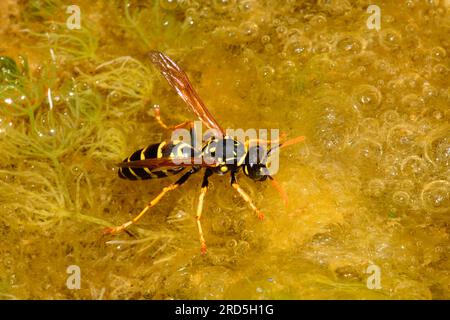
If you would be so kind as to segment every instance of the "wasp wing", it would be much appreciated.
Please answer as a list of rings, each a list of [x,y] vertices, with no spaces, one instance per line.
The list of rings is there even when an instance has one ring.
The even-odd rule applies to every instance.
[[[186,167],[198,166],[203,167],[215,167],[219,164],[212,158],[197,158],[193,157],[179,158],[164,157],[160,158],[152,158],[143,160],[139,160],[122,162],[117,164],[119,167],[130,168],[147,168],[153,170],[163,168]]]
[[[189,105],[193,111],[204,124],[209,128],[218,130],[224,136],[224,131],[207,109],[205,105],[197,93],[192,86],[187,75],[176,63],[163,53],[155,51],[150,51],[149,56],[151,61],[160,71],[169,83],[177,92],[179,96],[183,99],[185,103]]]

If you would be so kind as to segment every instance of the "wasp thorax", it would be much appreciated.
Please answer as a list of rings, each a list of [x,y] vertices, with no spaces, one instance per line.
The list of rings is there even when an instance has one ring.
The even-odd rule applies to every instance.
[[[236,140],[229,138],[225,137],[224,139],[218,139],[214,138],[207,143],[203,149],[203,157],[209,159],[213,159],[219,164],[219,167],[223,165],[234,166],[239,166],[244,162],[246,154],[245,148],[243,144]]]

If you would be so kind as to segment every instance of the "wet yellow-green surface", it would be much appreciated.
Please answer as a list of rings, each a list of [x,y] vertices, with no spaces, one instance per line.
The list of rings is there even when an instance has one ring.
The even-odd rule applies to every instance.
[[[0,5],[0,188],[0,299],[408,299],[449,299],[450,293],[449,217],[450,213],[450,58],[450,4],[448,0],[368,1],[175,0],[153,1],[77,1],[81,11],[81,29],[68,29],[67,2],[55,0],[4,1]],[[287,208],[269,183],[255,183],[241,174],[238,179],[267,217],[261,222],[229,184],[229,176],[212,176],[206,197],[202,221],[209,252],[201,256],[195,217],[201,174],[194,175],[183,187],[169,194],[131,230],[132,235],[103,236],[103,228],[126,222],[174,178],[146,181],[126,181],[118,178],[115,163],[148,144],[159,142],[166,134],[152,116],[152,105],[160,105],[162,118],[172,125],[194,117],[145,56],[149,50],[164,51],[184,68],[210,110],[224,128],[276,128],[292,137],[306,135],[306,142],[282,150],[277,179],[290,197]],[[77,264],[81,271],[81,290],[69,289],[66,285],[68,266]],[[368,6],[375,3],[381,10],[381,29],[368,29]],[[379,270],[380,287],[374,289],[370,280],[373,268]]]

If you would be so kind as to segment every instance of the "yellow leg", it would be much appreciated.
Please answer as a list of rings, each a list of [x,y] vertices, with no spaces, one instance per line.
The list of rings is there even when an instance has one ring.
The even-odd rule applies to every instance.
[[[182,128],[191,127],[192,121],[186,121],[178,125],[173,126],[169,126],[165,124],[162,120],[160,115],[160,111],[159,106],[155,106],[154,109],[154,116],[156,120],[159,124],[162,127],[167,130],[172,130]]]
[[[119,226],[106,228],[104,231],[105,234],[117,234],[123,231],[131,225],[137,222],[148,210],[156,205],[166,193],[175,189],[179,186],[175,184],[173,184],[169,186],[164,188],[153,200],[149,202],[145,208],[135,217],[127,222]]]
[[[167,192],[174,190],[184,183],[192,174],[198,171],[198,168],[193,168],[187,172],[180,178],[174,183],[166,187],[151,201],[147,205],[138,215],[131,220],[119,226],[106,228],[104,231],[105,234],[115,234],[119,233],[123,231],[131,225],[137,222],[148,210],[156,205]]]
[[[235,182],[233,182],[232,185],[233,187],[240,195],[250,206],[256,213],[258,218],[261,220],[265,219],[264,218],[264,215],[253,203],[249,195]]]
[[[203,234],[201,223],[200,219],[201,219],[202,212],[203,208],[204,197],[207,191],[207,187],[202,187],[199,199],[196,216],[197,224],[199,233],[201,248],[201,254],[205,254],[207,249],[205,240]]]

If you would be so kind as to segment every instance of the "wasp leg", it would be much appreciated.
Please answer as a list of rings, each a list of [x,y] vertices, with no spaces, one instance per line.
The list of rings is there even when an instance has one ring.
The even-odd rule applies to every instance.
[[[253,203],[250,197],[238,184],[234,172],[232,172],[231,175],[231,185],[250,206],[256,213],[258,218],[261,220],[265,219],[264,218],[264,215]]]
[[[172,130],[182,128],[191,128],[193,125],[192,121],[186,121],[180,124],[173,126],[169,126],[164,123],[161,119],[159,106],[154,106],[154,116],[157,122],[158,122],[160,126],[167,130]]]
[[[197,224],[200,238],[201,250],[201,254],[205,254],[207,249],[205,240],[203,234],[201,223],[200,221],[202,213],[203,207],[204,197],[207,191],[208,185],[208,177],[212,175],[212,170],[208,169],[207,169],[203,178],[203,180],[201,188],[201,192],[199,196],[199,198],[196,216]]]
[[[131,225],[137,222],[148,210],[156,205],[167,192],[174,190],[184,183],[191,175],[199,170],[198,168],[194,167],[189,171],[182,176],[174,183],[164,188],[154,199],[150,201],[142,211],[135,217],[131,220],[119,226],[106,228],[104,231],[105,234],[117,234],[123,231]]]

